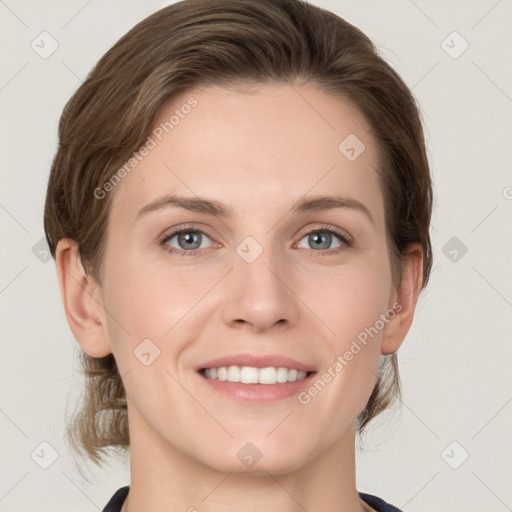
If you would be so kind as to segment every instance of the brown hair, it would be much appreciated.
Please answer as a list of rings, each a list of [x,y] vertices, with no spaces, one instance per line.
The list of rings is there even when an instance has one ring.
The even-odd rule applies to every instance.
[[[164,103],[180,93],[210,84],[229,86],[271,83],[312,84],[325,92],[340,95],[352,102],[368,121],[378,146],[378,172],[385,202],[388,249],[395,284],[401,280],[401,256],[410,244],[417,241],[423,248],[423,287],[427,284],[432,264],[429,230],[432,205],[432,187],[419,108],[411,92],[399,76],[380,56],[370,39],[350,23],[328,11],[299,0],[186,0],[165,7],[143,20],[122,37],[98,62],[64,108],[59,125],[59,146],[52,164],[44,213],[44,227],[51,254],[55,258],[56,243],[65,236],[78,243],[81,260],[88,274],[101,284],[103,258],[112,192],[104,199],[98,199],[93,192],[108,181],[146,140]],[[110,449],[127,450],[129,438],[125,392],[113,355],[95,359],[81,352],[80,357],[85,381],[84,394],[68,427],[73,448],[99,464]],[[385,409],[400,393],[396,354],[382,356],[376,383],[368,402],[358,418],[358,433],[362,433],[369,421]]]

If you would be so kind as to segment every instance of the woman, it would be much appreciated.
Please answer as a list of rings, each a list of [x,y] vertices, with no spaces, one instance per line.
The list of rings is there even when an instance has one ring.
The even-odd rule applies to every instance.
[[[369,38],[340,17],[299,0],[184,0],[152,14],[121,38],[102,58],[65,107],[59,127],[60,145],[52,165],[45,208],[45,233],[56,264],[66,318],[81,348],[86,392],[70,424],[72,447],[99,464],[110,449],[130,450],[131,482],[112,496],[104,511],[233,510],[296,510],[397,511],[396,507],[371,494],[357,491],[355,477],[355,437],[400,394],[396,354],[410,327],[419,293],[426,286],[432,264],[429,228],[432,204],[432,187],[420,116],[414,98],[399,76],[380,58]]]

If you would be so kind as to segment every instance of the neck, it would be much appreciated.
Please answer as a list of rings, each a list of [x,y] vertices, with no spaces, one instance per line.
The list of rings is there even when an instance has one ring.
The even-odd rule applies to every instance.
[[[148,509],[157,512],[173,510],[212,512],[237,512],[241,509],[248,512],[260,512],[262,507],[270,510],[296,512],[315,510],[343,512],[360,512],[373,510],[359,498],[355,481],[354,427],[343,436],[338,443],[296,470],[283,472],[265,470],[246,472],[234,471],[223,472],[204,464],[147,432],[143,432],[145,424],[130,418],[130,431],[136,427],[137,435],[131,436],[130,458],[131,476],[130,490],[121,512],[141,512]]]

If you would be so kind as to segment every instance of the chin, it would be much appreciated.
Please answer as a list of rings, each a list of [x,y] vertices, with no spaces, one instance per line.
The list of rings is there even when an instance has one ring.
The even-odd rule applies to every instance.
[[[229,447],[224,446],[218,450],[210,452],[206,459],[202,453],[201,461],[206,465],[217,471],[241,475],[268,476],[268,472],[274,475],[286,474],[297,470],[308,463],[313,457],[313,453],[308,453],[306,446],[302,443],[301,450],[297,450],[297,444],[288,439],[289,443],[284,443],[278,439],[274,442],[261,436],[253,436],[254,441],[233,441]],[[252,439],[248,436],[243,437],[247,439]]]

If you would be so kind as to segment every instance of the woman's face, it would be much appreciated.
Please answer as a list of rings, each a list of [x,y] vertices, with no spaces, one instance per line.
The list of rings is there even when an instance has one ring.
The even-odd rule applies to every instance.
[[[174,98],[161,113],[146,149],[140,152],[138,162],[114,188],[100,300],[104,306],[102,321],[127,392],[132,451],[135,444],[158,453],[176,453],[221,471],[269,470],[277,474],[299,467],[338,447],[353,447],[354,421],[365,405],[374,386],[383,337],[393,321],[396,290],[392,282],[386,244],[384,203],[376,172],[377,158],[375,142],[363,117],[348,103],[311,87],[273,85],[246,92],[211,87]],[[206,377],[204,368],[211,367],[210,376],[223,377],[228,366],[227,378],[292,380],[304,374],[261,368],[272,367],[308,371],[306,379],[272,384],[236,383]],[[188,233],[174,234],[185,227]]]

